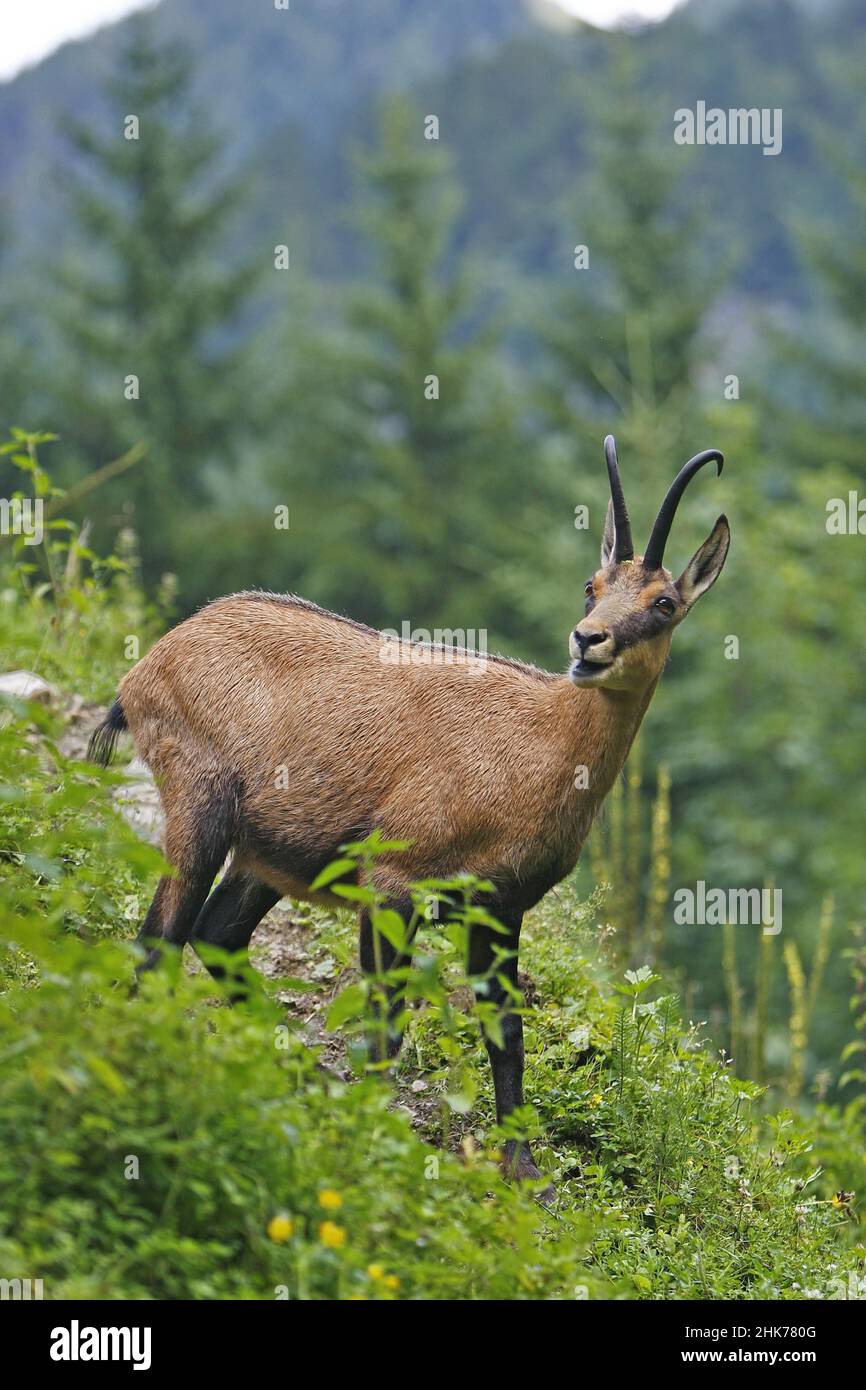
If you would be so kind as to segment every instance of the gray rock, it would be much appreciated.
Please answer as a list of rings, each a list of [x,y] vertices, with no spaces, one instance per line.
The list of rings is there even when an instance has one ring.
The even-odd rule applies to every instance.
[[[36,700],[46,704],[52,703],[58,696],[57,689],[37,674],[24,670],[19,670],[0,675],[0,694],[21,699]]]

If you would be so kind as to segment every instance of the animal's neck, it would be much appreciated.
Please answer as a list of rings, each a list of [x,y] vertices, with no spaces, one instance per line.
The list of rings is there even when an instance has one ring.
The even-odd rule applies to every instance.
[[[564,686],[562,693],[563,707],[560,711],[560,734],[566,745],[565,756],[571,769],[586,767],[586,808],[592,817],[607,794],[623,766],[658,683],[656,677],[643,689],[636,691],[609,691],[602,688],[582,690],[573,686]]]

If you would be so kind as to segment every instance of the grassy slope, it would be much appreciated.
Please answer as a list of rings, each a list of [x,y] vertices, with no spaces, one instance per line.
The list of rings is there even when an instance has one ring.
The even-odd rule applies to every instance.
[[[761,1119],[756,1089],[730,1075],[654,980],[613,983],[595,925],[597,904],[579,904],[565,884],[530,916],[526,936],[527,1116],[542,1167],[556,1176],[558,1196],[551,1212],[498,1178],[486,1059],[457,974],[445,982],[454,1018],[444,1027],[443,995],[430,992],[413,1012],[395,1094],[376,1076],[354,1081],[343,1038],[326,1032],[326,1013],[355,972],[354,931],[350,916],[278,909],[257,934],[257,963],[266,975],[295,979],[244,1011],[222,1008],[201,972],[151,977],[139,997],[128,996],[128,939],[154,885],[159,860],[117,817],[108,786],[64,751],[66,700],[58,712],[16,709],[0,733],[6,790],[0,806],[0,896],[6,990],[0,1006],[0,1251],[7,1276],[45,1277],[47,1296],[117,1297],[726,1298],[828,1296],[858,1258],[846,1248],[851,1225],[809,1150],[810,1137],[791,1117]],[[47,599],[23,601],[8,587],[0,603],[0,632],[7,666],[34,665],[71,691],[103,701],[112,693],[123,639],[145,621],[125,580],[115,601],[82,587],[59,623]],[[856,1139],[830,1111],[817,1141],[847,1154]],[[418,949],[422,976],[433,937],[427,932]]]

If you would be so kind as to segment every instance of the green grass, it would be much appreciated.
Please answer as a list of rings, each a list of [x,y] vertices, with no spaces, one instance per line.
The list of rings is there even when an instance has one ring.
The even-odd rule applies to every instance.
[[[6,1277],[43,1277],[48,1297],[555,1298],[797,1298],[812,1290],[826,1296],[838,1271],[856,1267],[844,1240],[848,1223],[808,1149],[814,1138],[790,1117],[760,1117],[757,1088],[732,1077],[649,975],[611,987],[593,939],[593,914],[562,890],[530,917],[525,958],[534,1003],[527,1010],[527,1114],[518,1118],[559,1187],[551,1213],[498,1176],[487,1065],[475,1021],[456,999],[458,947],[427,931],[422,936],[403,1075],[422,1076],[435,1103],[427,1126],[415,1133],[380,1076],[337,1082],[316,1068],[316,1053],[284,1027],[285,1014],[265,995],[243,1008],[215,1007],[212,983],[169,966],[131,996],[130,897],[143,901],[159,864],[155,852],[137,842],[111,806],[105,779],[57,754],[49,715],[32,709],[6,721],[0,739],[7,789],[0,817],[0,891],[5,984],[0,1009],[0,1259]],[[325,945],[348,959],[351,925],[343,918],[330,920]]]
[[[848,1196],[862,1162],[862,1107],[821,1106],[811,1114],[764,1115],[759,1087],[735,1078],[699,1027],[683,1020],[664,982],[643,969],[617,977],[596,927],[598,902],[579,903],[570,884],[561,885],[527,920],[524,947],[527,1105],[508,1130],[531,1135],[542,1168],[557,1181],[556,1204],[545,1211],[530,1189],[505,1184],[494,1161],[503,1136],[494,1125],[488,1068],[478,1024],[495,1035],[498,1017],[489,1005],[468,1002],[460,961],[469,914],[444,929],[422,928],[414,967],[401,982],[412,1002],[403,1061],[395,1082],[362,1070],[355,1082],[334,1079],[267,990],[235,1010],[222,1006],[208,977],[186,973],[176,957],[132,994],[133,934],[162,864],[117,815],[110,792],[116,780],[63,753],[64,712],[12,703],[0,712],[0,1267],[4,1278],[42,1278],[46,1297],[120,1298],[720,1299],[828,1297],[863,1266],[860,1231]],[[122,668],[123,640],[151,622],[126,566],[101,567],[80,554],[60,591],[19,570],[0,579],[0,628],[16,665],[29,665],[85,699],[107,700]],[[355,961],[352,919],[312,911],[320,945],[341,967]],[[356,1037],[376,985],[366,992],[354,982],[330,1008],[357,1063]],[[405,1114],[413,1079],[424,1080],[424,1104]]]

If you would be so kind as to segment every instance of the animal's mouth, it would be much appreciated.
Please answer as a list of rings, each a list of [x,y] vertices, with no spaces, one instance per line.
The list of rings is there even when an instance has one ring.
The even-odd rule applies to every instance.
[[[569,678],[576,683],[602,677],[612,666],[613,660],[603,662],[591,661],[582,658],[574,661],[569,669]]]

